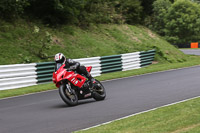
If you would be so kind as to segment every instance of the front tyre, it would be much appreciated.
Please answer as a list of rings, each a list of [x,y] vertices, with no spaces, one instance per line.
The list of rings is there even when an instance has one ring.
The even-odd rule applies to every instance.
[[[71,86],[67,84],[68,85],[64,84],[61,84],[59,88],[59,93],[62,99],[67,105],[72,106],[76,106],[78,103],[78,98],[74,89],[71,89]]]
[[[95,79],[96,83],[95,82],[92,94],[93,98],[97,101],[104,100],[106,96],[106,91],[104,87],[101,83],[101,82]]]

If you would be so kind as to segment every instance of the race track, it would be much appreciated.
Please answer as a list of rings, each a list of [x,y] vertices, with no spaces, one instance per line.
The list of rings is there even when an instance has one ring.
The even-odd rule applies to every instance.
[[[200,55],[200,49],[179,49],[186,54],[191,55]]]
[[[79,105],[74,107],[70,107],[66,106],[59,96],[58,92],[57,90],[35,94],[24,96],[0,100],[0,133],[66,133],[78,130],[92,126],[112,120],[132,114],[168,104],[198,96],[200,96],[200,66],[176,70],[169,71],[150,74],[103,82],[103,84],[107,90],[107,98],[103,101],[97,102],[91,99],[92,100],[81,101]]]

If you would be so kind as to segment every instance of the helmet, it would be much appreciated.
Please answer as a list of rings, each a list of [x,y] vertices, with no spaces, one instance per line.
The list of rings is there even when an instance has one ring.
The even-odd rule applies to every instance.
[[[54,59],[56,63],[64,63],[65,59],[66,60],[65,56],[61,53],[58,53],[56,54]]]

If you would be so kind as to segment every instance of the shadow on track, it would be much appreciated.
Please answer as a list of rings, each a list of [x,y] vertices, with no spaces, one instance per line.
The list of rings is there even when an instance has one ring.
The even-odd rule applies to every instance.
[[[67,104],[63,103],[52,106],[50,108],[58,109],[59,108],[71,108],[75,107],[86,104],[87,104],[96,102],[98,102],[93,99],[88,99],[86,100],[82,100],[78,101],[78,105],[76,106],[68,106]],[[61,102],[62,102],[62,101],[61,100]]]

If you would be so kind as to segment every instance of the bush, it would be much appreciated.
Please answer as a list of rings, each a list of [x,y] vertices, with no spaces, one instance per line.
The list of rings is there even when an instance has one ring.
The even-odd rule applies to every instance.
[[[97,24],[108,23],[116,23],[120,24],[124,22],[124,20],[122,14],[118,13],[117,12],[115,6],[115,5],[119,3],[115,0],[111,1],[112,0],[87,0],[87,1],[85,5],[84,9],[81,13],[79,17],[80,23],[80,25],[87,25],[91,23]]]
[[[142,8],[140,0],[80,0],[25,0],[0,0],[0,14],[3,19],[7,18],[12,19],[22,15],[25,11],[26,14],[26,18],[41,19],[45,24],[56,25],[65,24],[84,25],[88,25],[92,23],[96,24],[109,23],[115,23],[120,24],[125,22],[131,24],[140,23],[141,20]]]
[[[171,6],[171,2],[168,0],[156,0],[153,4],[153,17],[151,25],[151,29],[152,29],[157,32],[157,33],[161,35],[165,35],[165,31],[166,21],[169,21],[167,20],[166,20],[166,16],[168,12],[168,10]]]
[[[142,8],[141,3],[139,0],[83,0],[79,1],[71,0],[50,0],[46,1],[38,0],[30,0],[30,5],[26,10],[29,14],[43,20],[45,23],[54,25],[59,24],[67,24],[84,25],[88,25],[91,23],[97,24],[108,23],[116,23],[120,24],[125,22],[132,24],[139,23],[141,19]]]
[[[85,3],[84,0],[83,1],[67,0],[30,0],[31,6],[25,10],[28,12],[28,13],[38,18],[43,20],[44,23],[53,25],[60,24],[71,24],[78,23],[78,15],[79,15],[81,10],[84,6]]]
[[[141,19],[141,16],[143,8],[142,9],[141,2],[138,0],[121,0],[120,3],[120,7],[121,13],[122,13],[124,17],[126,22],[129,24],[133,24],[140,23]]]
[[[200,5],[189,0],[177,0],[169,9],[168,14],[167,12],[166,18],[167,22],[166,23],[166,31],[165,29],[166,39],[169,41],[174,44],[187,44],[188,42],[197,41],[200,39]]]
[[[24,8],[30,5],[29,1],[27,0],[0,0],[0,17],[3,19],[11,20],[18,17],[22,14],[24,13]]]

